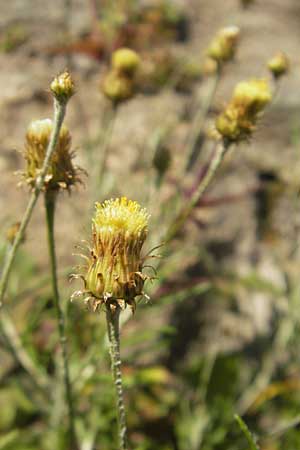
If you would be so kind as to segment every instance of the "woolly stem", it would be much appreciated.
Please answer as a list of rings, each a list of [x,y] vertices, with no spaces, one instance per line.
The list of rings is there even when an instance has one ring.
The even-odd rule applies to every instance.
[[[118,417],[119,439],[119,450],[128,450],[127,443],[128,440],[127,435],[126,416],[123,395],[122,377],[121,368],[120,346],[119,323],[120,308],[117,308],[113,313],[108,306],[106,313],[107,325],[109,341],[109,348],[111,360],[111,366],[112,374],[115,386],[117,411]]]
[[[73,403],[71,383],[70,379],[68,358],[67,349],[67,341],[65,331],[65,319],[60,299],[58,287],[57,274],[57,267],[55,246],[54,229],[55,206],[56,200],[56,193],[46,192],[45,195],[45,204],[49,252],[50,260],[53,295],[54,304],[56,312],[61,350],[62,354],[63,379],[67,404],[69,420],[69,427],[70,441],[72,450],[78,449],[75,430],[75,416]]]

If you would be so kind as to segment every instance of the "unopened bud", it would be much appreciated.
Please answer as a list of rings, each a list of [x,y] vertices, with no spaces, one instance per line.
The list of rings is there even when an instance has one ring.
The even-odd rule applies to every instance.
[[[268,61],[268,67],[275,79],[277,79],[284,75],[288,72],[290,64],[288,57],[282,52],[280,52]]]
[[[229,26],[219,31],[217,35],[213,40],[210,45],[207,51],[207,55],[216,61],[220,64],[227,61],[232,60],[234,57],[240,34],[240,29],[236,26]]]
[[[121,74],[132,75],[135,73],[140,63],[140,58],[138,54],[133,50],[129,48],[120,48],[113,53],[112,58],[112,68],[121,73]]]
[[[54,96],[59,102],[66,103],[75,92],[75,88],[74,83],[71,76],[67,70],[56,77],[52,82],[50,86],[51,91]]]

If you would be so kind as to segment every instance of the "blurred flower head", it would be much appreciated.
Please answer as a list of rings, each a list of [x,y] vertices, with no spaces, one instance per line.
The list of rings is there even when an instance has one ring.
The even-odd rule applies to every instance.
[[[44,183],[44,190],[51,190],[70,189],[71,186],[80,181],[79,172],[81,170],[74,166],[72,160],[74,155],[71,151],[71,135],[66,126],[62,125],[56,148],[52,156],[46,177]],[[25,149],[23,153],[26,163],[26,167],[24,172],[22,172],[22,176],[31,187],[34,187],[37,179],[40,175],[49,143],[53,127],[53,123],[51,119],[45,119],[32,121],[27,129],[25,145]]]

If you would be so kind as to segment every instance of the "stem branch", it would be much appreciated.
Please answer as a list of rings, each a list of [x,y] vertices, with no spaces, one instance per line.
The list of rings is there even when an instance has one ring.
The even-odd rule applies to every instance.
[[[205,98],[202,105],[200,105],[196,114],[192,125],[192,129],[188,143],[188,147],[187,151],[188,157],[186,166],[185,171],[188,172],[190,171],[196,162],[200,154],[201,146],[199,141],[202,136],[206,119],[209,113],[221,76],[221,71],[219,67],[213,78],[208,94]]]
[[[173,223],[172,223],[167,232],[165,242],[167,243],[177,236],[177,234],[188,219],[194,208],[199,202],[201,198],[207,189],[210,183],[214,177],[221,163],[222,162],[228,146],[223,143],[217,145],[207,170],[197,189],[196,189],[186,207],[182,210]]]

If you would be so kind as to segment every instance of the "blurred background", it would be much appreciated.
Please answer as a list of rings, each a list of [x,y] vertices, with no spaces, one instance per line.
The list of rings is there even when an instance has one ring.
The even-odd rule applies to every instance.
[[[270,78],[266,62],[280,50],[290,57],[291,71],[274,86],[276,94],[252,139],[229,152],[215,180],[168,251],[158,250],[163,256],[156,279],[145,287],[150,300],[141,299],[134,317],[127,309],[122,316],[122,358],[131,448],[142,450],[246,450],[250,447],[234,419],[235,412],[241,415],[257,438],[261,450],[295,450],[300,448],[300,307],[299,259],[300,117],[300,55],[298,50],[300,35],[300,4],[298,0],[148,0],[54,0],[47,2],[36,0],[11,0],[0,5],[0,256],[3,261],[9,245],[6,232],[12,224],[20,220],[28,200],[28,188],[17,186],[21,178],[14,173],[25,166],[22,154],[27,126],[32,120],[52,117],[52,101],[48,86],[53,77],[68,67],[76,83],[76,95],[70,100],[65,121],[71,133],[76,163],[86,170],[82,185],[59,197],[56,219],[56,244],[61,295],[66,312],[69,355],[77,416],[76,423],[82,450],[114,450],[117,446],[114,392],[110,375],[104,314],[90,312],[81,300],[69,301],[72,292],[81,288],[79,281],[69,284],[68,279],[78,261],[76,246],[81,240],[90,239],[90,223],[94,202],[115,196],[128,196],[146,207],[151,215],[147,252],[160,243],[178,205],[178,195],[183,203],[190,197],[206,166],[213,143],[212,128],[215,117],[228,101],[237,82],[254,77]],[[55,381],[58,349],[55,314],[53,310],[43,206],[40,200],[17,258],[9,285],[6,308],[13,321],[21,343],[37,366],[45,368],[49,383],[46,398],[13,355],[3,336],[0,341],[0,450],[67,450],[65,428],[66,414],[61,384]],[[201,133],[197,138],[200,156],[189,171],[184,170],[189,142],[198,112],[206,102],[215,74],[215,66],[206,58],[206,50],[218,31],[228,25],[237,25],[242,33],[234,60],[225,66]],[[109,106],[101,90],[113,50],[125,46],[136,50],[142,58],[134,97],[119,106],[113,125],[107,122]],[[101,166],[105,141],[105,165]]]

